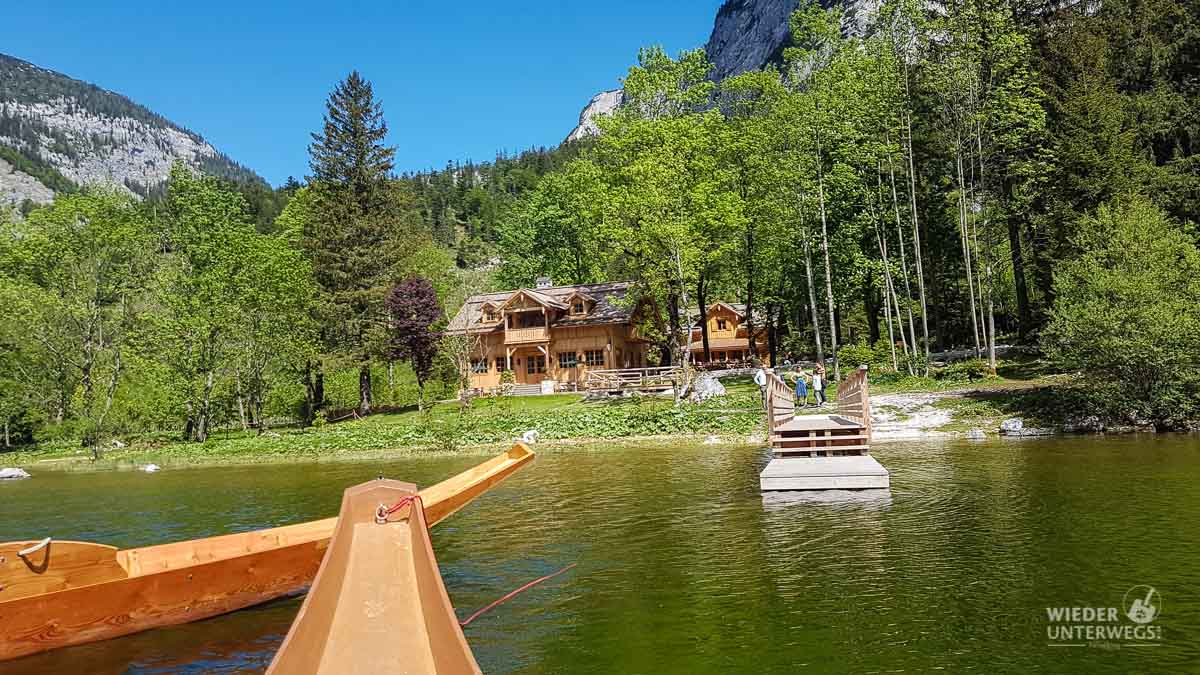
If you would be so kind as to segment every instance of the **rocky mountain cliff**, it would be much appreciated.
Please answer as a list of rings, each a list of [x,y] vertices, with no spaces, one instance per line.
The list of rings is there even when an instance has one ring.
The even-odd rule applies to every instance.
[[[799,0],[726,0],[718,11],[711,36],[704,50],[714,67],[713,78],[717,81],[782,61],[783,52],[790,40],[789,18],[799,6]],[[568,142],[596,133],[595,116],[609,113],[621,103],[620,89],[596,95],[582,113],[579,124],[568,137]],[[880,0],[821,0],[824,6],[840,4],[844,9],[843,29],[846,33],[860,34],[865,31],[870,18],[878,7]]]
[[[57,191],[90,184],[109,184],[141,196],[163,184],[174,161],[182,160],[205,172],[243,182],[264,182],[258,175],[228,158],[197,134],[162,117],[120,95],[0,53],[0,204],[47,203]]]

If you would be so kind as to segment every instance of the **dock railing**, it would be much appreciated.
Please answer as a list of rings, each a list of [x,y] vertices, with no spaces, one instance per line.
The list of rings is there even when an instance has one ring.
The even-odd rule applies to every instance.
[[[863,365],[842,381],[838,387],[836,404],[838,416],[860,425],[865,429],[865,433],[869,440],[871,433],[871,420],[868,378],[868,366]]]
[[[777,429],[794,418],[795,412],[794,393],[784,380],[772,369],[767,369],[766,399],[766,410],[769,436],[775,435]]]
[[[661,390],[672,388],[680,375],[680,367],[656,367],[650,368],[607,370],[588,370],[584,382],[584,388],[588,391]]]

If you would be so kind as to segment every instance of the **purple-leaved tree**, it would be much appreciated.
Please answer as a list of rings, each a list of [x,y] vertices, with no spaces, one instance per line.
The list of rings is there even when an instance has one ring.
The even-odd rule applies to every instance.
[[[418,406],[422,411],[424,406],[424,386],[431,374],[440,334],[434,327],[444,316],[438,301],[436,292],[429,280],[421,277],[411,277],[399,283],[390,290],[386,300],[391,326],[390,355],[392,359],[410,362],[416,377],[419,391]]]

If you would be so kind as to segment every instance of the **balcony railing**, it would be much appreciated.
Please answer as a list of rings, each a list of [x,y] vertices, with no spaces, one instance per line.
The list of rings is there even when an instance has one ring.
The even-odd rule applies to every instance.
[[[544,327],[533,327],[535,328],[507,329],[505,335],[505,344],[515,344],[545,342],[549,339],[548,329]]]

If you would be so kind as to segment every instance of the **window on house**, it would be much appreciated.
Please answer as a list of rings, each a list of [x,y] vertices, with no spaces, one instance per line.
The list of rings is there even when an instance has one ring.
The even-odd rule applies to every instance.
[[[718,351],[713,354],[715,361],[725,361],[726,357],[726,353]]]
[[[546,356],[538,354],[540,355],[526,357],[526,370],[529,375],[546,373]]]
[[[566,369],[575,368],[577,365],[577,354],[574,352],[558,352],[558,365],[560,369]]]
[[[573,303],[572,308],[572,313],[577,315],[581,315],[585,313],[585,305],[582,300],[578,300]]]
[[[491,308],[487,308],[483,310],[483,314],[482,321],[488,323],[496,321],[497,317],[495,311]]]
[[[728,326],[727,320],[723,318],[717,318],[717,326],[718,330],[723,331],[727,330]]]
[[[484,359],[471,359],[471,372],[477,374],[488,373],[488,362]]]
[[[589,367],[604,367],[605,363],[604,354],[604,350],[589,350],[585,352],[585,364]]]
[[[495,364],[496,372],[501,373],[505,372],[509,370],[506,357],[497,357],[495,360]]]

